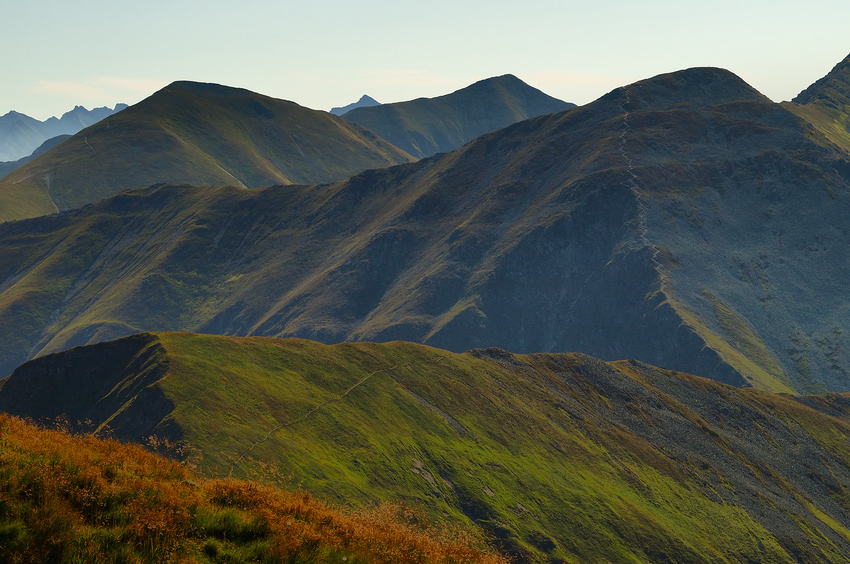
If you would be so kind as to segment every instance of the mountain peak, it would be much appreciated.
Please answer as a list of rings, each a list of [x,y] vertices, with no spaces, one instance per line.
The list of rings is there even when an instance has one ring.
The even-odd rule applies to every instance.
[[[604,98],[621,95],[624,88],[629,98],[630,110],[649,111],[663,111],[678,107],[704,107],[745,100],[756,101],[770,101],[767,98],[735,74],[725,69],[714,67],[695,67],[679,71],[658,75],[615,90]]]
[[[563,111],[575,105],[554,98],[527,84],[515,76],[508,74],[481,80],[449,94],[431,98],[423,98],[402,102],[384,104],[379,107],[365,107],[357,108],[345,114],[346,119],[367,128],[398,147],[417,157],[424,157],[457,149],[476,137],[536,116]]]
[[[455,94],[467,92],[473,92],[485,90],[492,90],[504,89],[513,92],[519,91],[526,92],[534,92],[549,97],[542,92],[526,83],[511,73],[493,77],[480,80],[451,94],[442,96],[437,99]]]
[[[358,100],[358,103],[365,103],[374,104],[376,105],[381,104],[371,97],[365,94]]]
[[[240,97],[248,95],[257,95],[246,89],[227,86],[215,83],[207,83],[181,80],[173,82],[162,89],[157,93],[168,92],[182,92],[194,94],[209,95],[231,97]]]
[[[330,110],[330,113],[334,115],[340,116],[354,109],[361,107],[371,107],[381,105],[378,101],[368,95],[364,94],[358,101],[341,107],[335,107]]]
[[[825,76],[814,83],[804,90],[791,101],[798,104],[805,105],[816,103],[836,108],[847,106],[850,102],[850,54],[840,62]]]

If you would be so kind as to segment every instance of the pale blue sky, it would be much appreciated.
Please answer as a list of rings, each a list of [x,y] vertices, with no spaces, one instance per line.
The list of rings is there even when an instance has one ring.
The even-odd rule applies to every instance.
[[[256,0],[145,0],[131,3],[100,0],[8,0],[3,4],[0,38],[0,115],[14,109],[41,119],[67,111],[77,103],[89,107],[137,102],[173,80],[188,79],[238,86],[321,110],[350,103],[366,92],[383,103],[448,93],[483,78],[510,73],[554,96],[583,105],[618,86],[658,74],[695,66],[726,67],[775,101],[790,99],[850,53],[850,2],[843,0],[616,1],[486,0],[435,0],[416,2],[313,0],[309,2]]]

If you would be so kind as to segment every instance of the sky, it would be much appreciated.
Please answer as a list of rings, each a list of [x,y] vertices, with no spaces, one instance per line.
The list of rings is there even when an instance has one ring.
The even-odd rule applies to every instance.
[[[320,110],[345,105],[365,94],[385,103],[446,94],[485,78],[509,73],[559,99],[583,105],[624,84],[689,67],[713,66],[726,68],[775,101],[789,100],[850,54],[850,3],[846,0],[704,0],[700,2],[657,0],[560,0],[430,0],[426,2],[313,0],[307,1],[271,0],[145,0],[141,2],[94,0],[7,0],[4,4],[0,37],[0,116],[13,109],[42,120],[81,105],[88,108],[138,102],[174,80],[192,80],[237,86]]]

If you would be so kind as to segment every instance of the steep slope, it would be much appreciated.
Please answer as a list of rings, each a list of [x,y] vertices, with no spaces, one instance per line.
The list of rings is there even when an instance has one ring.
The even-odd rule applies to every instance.
[[[383,167],[413,160],[410,156],[359,127],[329,114],[239,89],[210,84],[176,82],[128,109],[79,133],[62,145],[4,177],[0,189],[9,190],[9,186],[28,193],[34,198],[49,199],[61,210],[79,207],[124,190],[164,182],[190,182],[196,184],[225,184],[255,187],[273,184],[306,184],[340,180],[365,169]],[[0,220],[21,219],[0,209]]]
[[[0,413],[0,437],[3,447],[0,463],[0,508],[0,547],[3,563],[79,562],[188,563],[284,563],[356,562],[379,564],[469,563],[502,564],[507,560],[472,547],[469,535],[464,542],[437,529],[426,529],[411,520],[405,521],[391,505],[357,512],[334,509],[301,492],[291,492],[250,482],[231,480],[205,480],[179,464],[144,451],[140,447],[92,437],[42,429]]]
[[[72,110],[63,114],[60,118],[52,117],[42,122],[19,112],[12,111],[0,117],[0,161],[16,161],[29,155],[47,140],[60,135],[70,135],[78,132],[82,129],[126,108],[126,104],[117,104],[114,108],[102,107],[89,110],[81,106],[77,106]]]
[[[631,361],[608,363],[576,354],[513,355],[495,348],[456,354],[410,343],[322,345],[309,341],[180,334],[145,334],[41,358],[21,366],[0,388],[0,408],[35,417],[88,417],[98,426],[108,422],[118,436],[136,440],[154,433],[183,443],[206,472],[219,476],[253,474],[271,465],[283,476],[323,498],[358,504],[378,499],[402,501],[438,517],[481,525],[521,561],[640,562],[844,562],[850,552],[850,499],[845,485],[850,479],[850,423],[830,414],[847,413],[850,397],[833,395],[802,399],[729,386]],[[67,410],[51,402],[62,396]],[[162,367],[152,378],[151,366]]]
[[[0,226],[0,373],[36,355],[145,330],[184,330],[237,335],[296,336],[327,342],[406,339],[457,351],[492,345],[518,352],[579,351],[604,359],[632,358],[730,383],[780,391],[850,391],[845,335],[850,299],[845,274],[850,268],[850,234],[844,225],[850,212],[850,162],[847,154],[800,117],[765,98],[733,74],[720,69],[689,69],[622,87],[587,106],[529,120],[479,138],[453,153],[379,171],[367,171],[343,182],[317,187],[278,187],[256,191],[162,186],[131,192],[69,214]]]
[[[380,105],[379,102],[369,96],[364,94],[357,102],[354,102],[342,107],[335,107],[330,110],[330,113],[336,115],[340,116],[356,108],[376,106]]]
[[[562,111],[575,105],[555,99],[532,87],[511,74],[483,80],[450,94],[434,98],[421,98],[410,101],[353,109],[345,114],[344,118],[365,127],[416,157],[424,157],[456,149],[477,137],[532,117]]]
[[[846,151],[850,151],[850,55],[834,67],[831,72],[795,97],[792,104],[786,104],[787,108],[808,120],[822,133],[828,138]]]
[[[798,391],[848,390],[850,360],[843,351],[848,307],[847,292],[842,273],[850,266],[843,250],[850,241],[844,224],[850,198],[850,154],[837,146],[813,126],[782,106],[755,97],[717,104],[714,88],[703,109],[696,98],[659,105],[658,90],[640,82],[617,93],[625,110],[622,150],[631,170],[630,186],[643,202],[644,241],[653,249],[655,268],[662,276],[662,290],[682,318],[727,362],[755,384],[781,390],[782,383]],[[653,85],[677,93],[683,83],[671,74],[668,80]]]

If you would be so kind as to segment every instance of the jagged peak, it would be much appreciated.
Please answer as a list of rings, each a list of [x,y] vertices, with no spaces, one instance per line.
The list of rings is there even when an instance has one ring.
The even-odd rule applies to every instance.
[[[358,103],[372,103],[376,105],[380,105],[380,103],[376,100],[368,95],[365,94],[361,96],[361,97],[358,101]]]
[[[831,70],[827,75],[813,83],[792,100],[795,103],[803,105],[818,103],[834,106],[843,106],[850,103],[850,55],[848,55]]]

